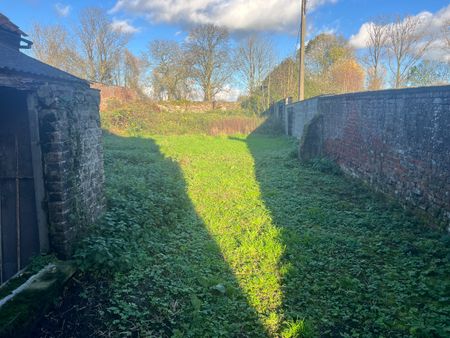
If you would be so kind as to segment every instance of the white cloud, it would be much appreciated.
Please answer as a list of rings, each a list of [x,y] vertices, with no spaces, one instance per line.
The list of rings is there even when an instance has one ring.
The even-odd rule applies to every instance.
[[[444,61],[450,63],[450,53],[449,51],[448,42],[443,39],[436,39],[431,45],[427,51],[426,56],[427,59],[437,61]]]
[[[118,0],[111,12],[114,13],[120,11],[124,11],[138,15],[142,15],[152,22],[176,23],[189,25],[211,23],[224,26],[233,31],[259,31],[263,30],[282,31],[292,31],[292,28],[298,23],[299,13],[299,1],[285,0]],[[308,6],[310,11],[326,3],[334,3],[339,0],[310,0]]]
[[[111,24],[113,30],[115,31],[119,31],[126,34],[132,34],[140,31],[139,30],[139,29],[130,24],[128,20],[120,20],[114,19],[112,23]]]
[[[316,31],[315,30],[314,35],[323,34],[337,34],[339,30],[339,27],[337,26],[330,26],[326,25],[321,27]]]
[[[240,89],[232,87],[228,85],[223,88],[223,90],[216,95],[215,99],[219,101],[234,102],[236,102],[239,97],[240,95],[241,97],[242,92]]]
[[[439,33],[445,23],[450,21],[450,5],[446,6],[439,11],[434,14],[426,11],[420,13],[414,16],[420,19],[421,23],[418,27],[419,30],[425,30],[429,33]],[[360,28],[357,34],[351,36],[350,40],[350,44],[356,48],[361,49],[367,47],[367,42],[369,37],[368,30],[374,23],[372,22],[365,22]],[[388,26],[389,22],[385,25]]]
[[[360,28],[359,32],[356,34],[351,36],[349,42],[352,46],[359,49],[364,48],[366,48],[369,38],[369,31],[370,27],[375,24],[372,22],[367,22],[369,23],[364,23]]]
[[[71,6],[69,5],[65,5],[61,3],[56,3],[54,6],[54,8],[57,14],[61,17],[67,17],[69,14],[71,10]]]

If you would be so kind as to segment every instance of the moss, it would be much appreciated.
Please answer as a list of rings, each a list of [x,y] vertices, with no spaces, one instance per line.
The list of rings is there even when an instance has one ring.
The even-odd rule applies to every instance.
[[[32,274],[30,273],[23,272],[14,278],[10,279],[7,283],[0,288],[0,299],[4,298],[10,294],[18,287],[24,283]]]
[[[11,279],[0,288],[0,299],[4,298],[10,294],[17,288],[25,282],[34,274],[41,270],[43,268],[50,263],[58,262],[57,261],[54,255],[47,255],[43,256],[37,256],[33,258],[24,271],[23,271],[15,277]]]
[[[87,219],[88,219],[84,204],[85,204],[82,200],[83,193],[80,189],[81,184],[80,180],[82,152],[82,136],[79,128],[78,127],[79,123],[77,115],[69,106],[67,109],[67,114],[69,129],[71,160],[71,165],[69,171],[69,175],[68,179],[73,190],[72,197],[72,203],[68,219],[71,224],[75,225],[77,229],[75,241],[78,240],[83,228],[87,223]],[[65,255],[69,256],[73,253],[68,251]]]
[[[60,292],[67,279],[74,273],[74,268],[68,263],[57,263],[54,269],[46,272],[20,293],[0,308],[0,337],[18,337],[25,336],[36,322],[45,312],[52,303],[55,298]]]

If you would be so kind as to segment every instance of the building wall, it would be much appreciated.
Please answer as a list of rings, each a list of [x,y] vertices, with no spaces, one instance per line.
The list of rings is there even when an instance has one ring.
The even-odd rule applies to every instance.
[[[94,222],[102,212],[105,206],[103,191],[104,178],[103,157],[99,111],[99,94],[97,90],[92,90],[86,85],[45,85],[38,88],[34,95],[34,105],[38,115],[43,167],[43,172],[46,195],[50,242],[51,249],[63,257],[67,257],[71,254],[74,241],[88,223]]]
[[[407,204],[424,210],[441,220],[446,226],[450,225],[450,86],[378,91],[319,97],[316,104],[311,100],[285,106],[286,111],[293,105],[295,111],[292,129],[296,137],[303,138],[300,150],[300,157],[305,160],[315,157],[325,156],[334,159],[344,171],[369,183],[378,190],[396,196]]]
[[[303,134],[304,128],[311,120],[315,116],[317,112],[318,98],[314,98],[303,101],[301,105],[297,104],[291,104],[286,106],[287,114],[287,118],[291,109],[293,116],[292,126],[291,128],[292,132],[291,135],[300,139]],[[288,119],[286,119],[285,125],[286,131],[290,128]]]
[[[268,110],[265,114],[274,116],[281,121],[282,127],[286,135],[292,136],[300,139],[303,134],[304,128],[317,113],[318,98],[305,99],[300,105],[299,102],[292,103],[291,97],[287,99],[284,99],[274,103]]]

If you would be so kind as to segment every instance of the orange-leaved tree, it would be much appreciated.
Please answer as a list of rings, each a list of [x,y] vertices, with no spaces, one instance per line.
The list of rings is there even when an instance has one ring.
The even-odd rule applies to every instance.
[[[362,66],[355,60],[351,58],[341,60],[333,64],[330,69],[330,79],[332,83],[336,93],[344,93],[351,92],[360,91],[364,89],[364,79],[365,75]]]

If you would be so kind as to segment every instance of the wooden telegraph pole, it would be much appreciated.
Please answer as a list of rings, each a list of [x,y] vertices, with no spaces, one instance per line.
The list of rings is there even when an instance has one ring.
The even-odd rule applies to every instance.
[[[299,72],[298,95],[298,100],[300,101],[304,100],[304,71],[305,67],[304,63],[305,57],[305,48],[306,26],[306,6],[307,0],[301,0],[301,26],[299,60]]]

